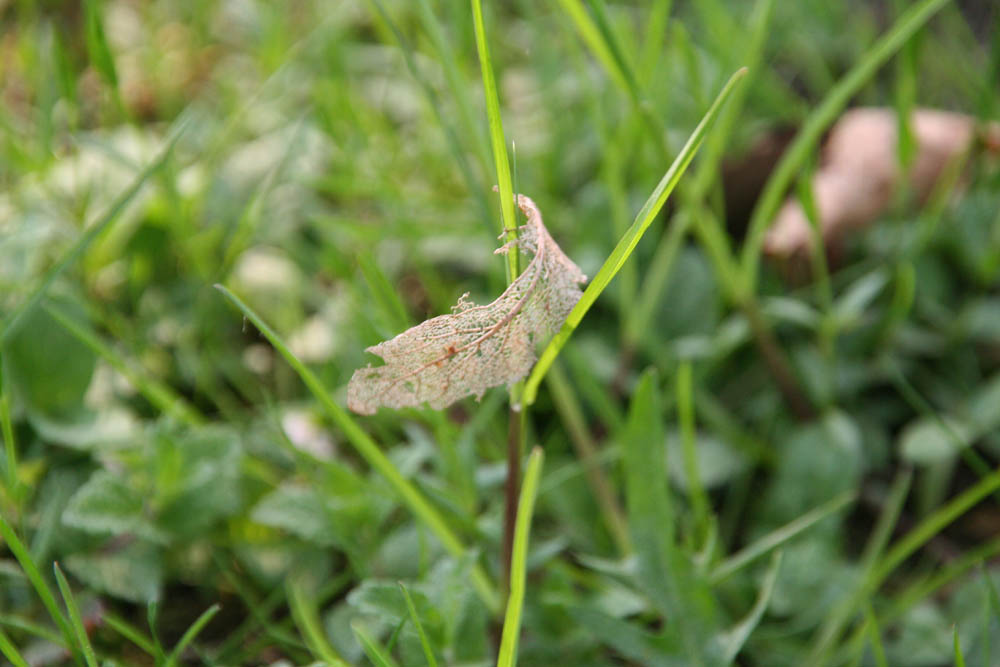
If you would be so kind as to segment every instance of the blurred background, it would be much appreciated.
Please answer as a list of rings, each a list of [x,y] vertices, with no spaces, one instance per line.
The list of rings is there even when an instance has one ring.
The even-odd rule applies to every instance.
[[[596,273],[732,72],[751,69],[672,200],[561,353],[528,418],[528,445],[543,445],[547,458],[532,533],[520,664],[742,664],[953,665],[960,645],[967,665],[1000,664],[1000,599],[996,594],[1000,485],[1000,181],[996,167],[1000,94],[1000,7],[991,1],[511,1],[485,3],[485,21],[517,189],[537,201],[552,236],[589,277]],[[493,255],[500,218],[470,4],[438,0],[0,1],[0,423],[4,442],[0,514],[24,547],[0,546],[0,643],[12,664],[69,664],[83,660],[38,591],[59,561],[101,664],[165,664],[170,656],[189,664],[307,664],[319,659],[366,665],[365,636],[401,664],[428,664],[398,581],[405,582],[440,664],[494,664],[499,621],[468,582],[475,563],[497,579],[508,412],[503,387],[445,410],[385,410],[358,421],[472,549],[452,558],[364,462],[289,366],[213,285],[223,283],[262,316],[317,375],[340,406],[352,371],[375,360],[364,349],[452,306],[463,292],[486,304],[505,289],[504,262]],[[653,591],[614,521],[642,525],[621,467],[627,446],[648,437],[657,442],[657,473],[669,480],[667,592]],[[762,223],[786,214],[799,242],[783,244],[753,231],[767,180],[795,149],[802,153]],[[836,121],[849,107],[878,107],[876,122],[854,135]],[[846,191],[824,200],[823,172],[848,174]],[[916,121],[927,110],[957,113],[940,132]],[[916,164],[929,168],[927,180],[907,179]]]

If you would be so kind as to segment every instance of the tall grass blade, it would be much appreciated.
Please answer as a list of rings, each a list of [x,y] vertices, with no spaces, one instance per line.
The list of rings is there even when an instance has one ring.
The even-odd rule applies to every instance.
[[[965,513],[985,497],[1000,488],[1000,469],[954,498],[951,502],[935,511],[898,541],[870,571],[859,588],[831,613],[829,619],[819,630],[812,661],[817,665],[825,662],[847,623],[851,620],[859,605],[863,603],[901,563],[953,521]]]
[[[517,661],[517,650],[525,593],[526,567],[530,528],[544,456],[543,451],[540,447],[535,447],[530,455],[519,500],[510,573],[510,585],[497,665],[501,667],[513,667]]]
[[[957,625],[953,626],[953,637],[954,663],[955,667],[965,667],[966,665],[965,659],[961,647]]]
[[[398,663],[392,658],[388,650],[367,633],[360,623],[352,623],[351,628],[353,632],[359,641],[365,653],[371,662],[377,667],[398,667]]]
[[[829,516],[839,511],[856,499],[855,492],[845,492],[753,542],[717,565],[710,573],[710,581],[714,584],[721,582],[750,563],[793,538]]]
[[[66,606],[77,646],[81,649],[88,667],[99,667],[96,655],[83,622],[79,608],[73,596],[69,585],[57,562],[52,564],[57,583]]]
[[[437,663],[432,646],[422,624],[415,605],[409,592],[401,581],[399,585],[404,597],[410,617],[418,633],[428,666],[431,667],[437,667]]]
[[[782,551],[776,551],[772,556],[771,562],[765,575],[756,602],[746,617],[724,635],[722,639],[724,659],[728,664],[735,659],[756,627],[757,627],[766,611],[775,587],[780,569],[782,557]]]
[[[325,635],[317,611],[303,590],[301,582],[294,580],[289,580],[286,587],[289,606],[293,618],[314,657],[321,659],[326,663],[334,667],[348,667],[347,663],[341,658],[330,644]]]
[[[497,176],[503,227],[509,240],[516,237],[517,225],[514,203],[514,196],[510,166],[506,146],[492,61],[485,30],[481,0],[471,0],[472,6],[475,36],[481,68],[491,144]],[[510,283],[518,274],[518,260],[517,253],[507,253]]]
[[[523,403],[531,406],[537,395],[538,386],[545,374],[589,309],[619,271],[655,218],[696,154],[726,100],[732,93],[740,79],[747,73],[742,69],[733,74],[637,215],[632,225],[618,243],[587,288],[559,331],[546,346],[525,384]]]
[[[59,607],[51,589],[42,576],[24,545],[14,532],[1,513],[0,516],[0,534],[9,549],[21,566],[40,599],[59,629],[67,645],[71,647],[75,645],[73,632],[65,616]]]
[[[872,607],[870,603],[865,607],[865,618],[875,663],[879,667],[889,667],[884,647],[882,642],[880,625]]]
[[[166,662],[166,667],[172,667],[177,664],[185,649],[220,610],[221,606],[218,604],[213,604],[200,615],[185,632],[169,655]]]
[[[290,350],[281,338],[252,310],[244,302],[222,285],[215,285],[217,289],[238,309],[249,319],[293,368],[330,417],[362,457],[387,480],[413,514],[435,534],[448,552],[457,557],[466,553],[467,549],[442,516],[414,485],[409,482],[381,450],[375,442],[331,397],[320,381]],[[477,565],[472,571],[473,585],[482,600],[492,612],[499,611],[499,598],[491,582],[481,567]]]
[[[148,638],[137,628],[128,622],[116,615],[106,610],[103,615],[103,619],[104,623],[114,630],[120,635],[128,640],[150,655],[154,655],[156,649],[153,641]]]
[[[471,193],[478,195],[477,199],[483,204],[484,213],[489,214],[489,206],[481,183],[474,172],[451,121],[447,116],[435,89],[417,67],[414,57],[414,48],[393,20],[380,0],[368,0],[385,23],[399,47],[410,75],[418,83],[444,134],[451,153]],[[424,0],[421,11],[425,26],[429,28],[435,47],[440,50],[444,48],[444,41]],[[445,55],[441,64],[449,74],[449,81],[455,86],[452,80],[454,64],[447,61]]]
[[[678,422],[680,426],[681,448],[689,498],[693,511],[698,548],[700,548],[700,541],[708,538],[712,516],[708,496],[703,484],[697,457],[696,430],[693,391],[693,369],[691,361],[684,361],[678,366],[676,376],[676,398]]]
[[[167,385],[150,376],[135,364],[124,358],[94,332],[75,319],[69,316],[54,303],[47,301],[41,306],[56,322],[107,362],[124,377],[155,407],[163,414],[184,423],[195,426],[205,423],[205,418],[183,398]]]
[[[185,126],[181,125],[175,131],[160,154],[111,205],[106,212],[81,235],[77,240],[45,274],[39,284],[34,288],[26,299],[10,313],[0,326],[0,346],[7,342],[26,314],[36,306],[53,282],[84,253],[87,249],[118,217],[139,192],[152,175],[162,168]]]

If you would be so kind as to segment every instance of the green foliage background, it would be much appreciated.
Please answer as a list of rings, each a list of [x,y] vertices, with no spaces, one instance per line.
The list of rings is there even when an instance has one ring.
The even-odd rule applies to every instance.
[[[13,664],[435,664],[495,664],[504,617],[496,605],[509,411],[503,388],[440,413],[413,409],[354,420],[341,410],[350,373],[372,360],[363,349],[451,306],[464,291],[487,303],[505,286],[505,262],[494,256],[500,209],[471,9],[465,1],[0,2],[0,464],[0,652]],[[888,214],[853,239],[831,272],[816,262],[811,281],[788,279],[789,270],[740,253],[740,229],[726,233],[720,158],[740,156],[769,128],[827,128],[844,104],[944,108],[995,121],[1000,100],[1000,11],[986,2],[548,1],[484,3],[484,19],[516,187],[536,200],[555,239],[589,276],[597,273],[723,85],[741,65],[751,67],[674,196],[579,326],[545,378],[527,420],[527,443],[546,453],[532,523],[517,662],[523,665],[997,664],[1000,659],[1000,598],[996,590],[1000,486],[1000,179],[988,156],[974,154],[965,180],[921,205],[902,191]],[[758,344],[770,335],[815,416],[800,420],[780,393]],[[237,294],[314,374],[311,394],[296,371],[213,284]],[[456,541],[451,544],[400,494],[401,483],[415,490]],[[790,187],[815,167],[816,147],[806,143]],[[369,436],[388,459],[375,467],[358,440]],[[883,34],[899,42],[880,55]]]

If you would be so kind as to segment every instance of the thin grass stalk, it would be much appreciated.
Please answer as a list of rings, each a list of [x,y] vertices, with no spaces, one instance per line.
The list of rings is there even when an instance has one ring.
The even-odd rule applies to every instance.
[[[496,171],[504,236],[509,241],[517,238],[517,221],[515,207],[515,196],[499,104],[499,99],[485,27],[481,0],[471,0],[475,38],[480,62],[490,139]],[[520,469],[524,446],[524,431],[527,416],[522,403],[523,380],[511,386],[508,428],[507,477],[505,488],[505,506],[500,578],[502,591],[509,578],[520,481]],[[507,252],[508,284],[512,284],[519,274],[518,251]]]
[[[217,289],[250,320],[292,367],[332,420],[341,430],[360,455],[389,482],[409,510],[433,532],[448,552],[457,557],[467,553],[467,549],[441,514],[410,481],[406,479],[372,439],[329,394],[321,382],[289,349],[282,339],[244,302],[222,285],[215,285]],[[494,612],[499,611],[500,603],[492,584],[481,567],[475,566],[472,572],[472,584],[487,608]]]
[[[97,657],[86,630],[79,608],[72,594],[69,584],[57,563],[53,563],[53,570],[68,613],[69,620],[76,642],[77,647],[81,650],[88,667],[98,667]]]
[[[498,659],[497,663],[498,667],[512,667],[516,664],[517,650],[525,592],[528,546],[531,521],[544,458],[543,450],[539,447],[534,447],[527,465],[523,489],[519,499],[510,582],[510,595],[506,610]]]
[[[701,145],[723,105],[738,83],[746,74],[746,70],[742,69],[733,74],[645,203],[627,232],[619,241],[566,319],[559,331],[546,346],[526,382],[523,398],[525,404],[530,406],[535,400],[540,382],[586,313],[622,267],[674,189]]]
[[[809,663],[819,665],[827,663],[844,629],[857,612],[858,606],[880,587],[887,577],[907,558],[952,522],[1000,487],[1000,468],[989,477],[982,480],[930,515],[893,545],[879,562],[872,567],[857,590],[833,610],[817,633],[817,639]]]
[[[566,427],[575,450],[609,533],[621,556],[628,556],[632,550],[626,517],[612,485],[605,474],[598,459],[599,450],[590,433],[584,420],[581,408],[570,383],[560,364],[554,364],[547,376],[547,381],[553,401]]]

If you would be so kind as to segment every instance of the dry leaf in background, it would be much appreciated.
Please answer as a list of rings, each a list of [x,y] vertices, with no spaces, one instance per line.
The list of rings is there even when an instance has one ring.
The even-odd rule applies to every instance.
[[[900,179],[897,146],[897,117],[894,110],[883,108],[860,108],[846,112],[832,129],[822,153],[822,159],[812,184],[818,219],[824,239],[828,244],[837,243],[847,232],[867,225],[887,209]],[[914,193],[921,201],[929,195],[946,165],[969,149],[978,131],[975,118],[962,114],[924,109],[918,109],[912,113],[911,121],[916,153],[906,177]],[[808,251],[811,235],[809,222],[797,198],[792,197],[785,202],[767,234],[764,247],[768,255],[779,258],[802,256]],[[1000,127],[994,124],[986,129],[984,136],[987,147],[994,151],[1000,144]]]
[[[479,398],[489,388],[503,384],[511,385],[525,376],[536,361],[535,346],[559,328],[582,294],[579,287],[587,278],[561,250],[546,230],[539,210],[531,198],[517,194],[517,204],[528,219],[516,240],[505,244],[495,252],[503,255],[513,247],[534,255],[527,267],[499,298],[487,305],[475,305],[463,294],[450,315],[435,317],[367,350],[385,360],[384,366],[362,368],[355,371],[348,386],[348,407],[357,413],[372,414],[381,406],[397,408],[428,404],[435,409],[441,409],[470,394]]]

